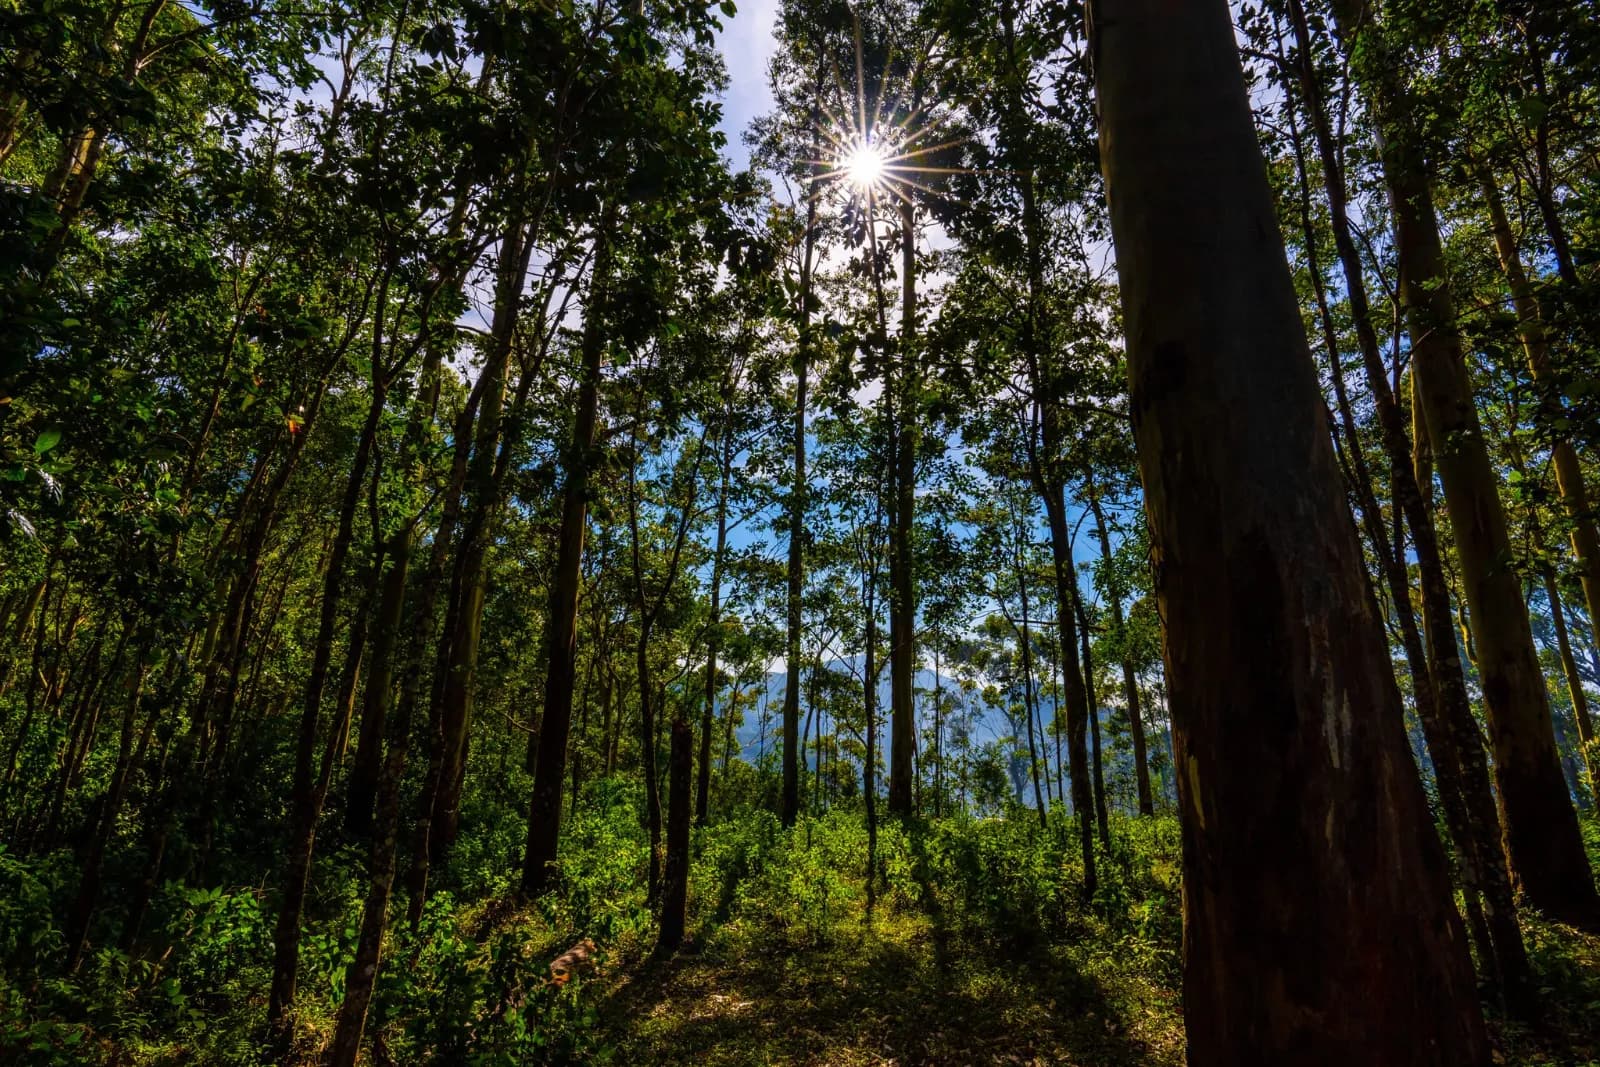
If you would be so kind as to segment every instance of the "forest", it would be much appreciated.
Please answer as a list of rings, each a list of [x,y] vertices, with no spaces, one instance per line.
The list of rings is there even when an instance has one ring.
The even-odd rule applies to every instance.
[[[43,1065],[996,1064],[1451,1067],[1600,1064],[1600,459],[1600,16],[1580,0],[653,0],[0,0],[0,1062]]]

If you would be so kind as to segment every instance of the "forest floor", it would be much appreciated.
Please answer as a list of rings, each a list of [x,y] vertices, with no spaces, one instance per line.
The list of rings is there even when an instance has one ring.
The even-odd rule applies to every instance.
[[[1177,992],[1133,976],[1117,975],[1109,960],[1065,947],[1041,944],[1025,947],[975,943],[952,933],[924,914],[883,915],[881,911],[869,921],[841,925],[825,945],[791,946],[745,939],[727,931],[666,963],[620,959],[617,976],[605,983],[599,1015],[604,1044],[615,1048],[616,1062],[675,1064],[1008,1064],[1161,1065],[1182,1063],[1184,1046]]]

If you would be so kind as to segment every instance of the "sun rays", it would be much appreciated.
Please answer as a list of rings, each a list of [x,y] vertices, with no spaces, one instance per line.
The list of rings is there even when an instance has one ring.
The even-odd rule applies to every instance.
[[[891,199],[912,207],[915,193],[949,199],[949,192],[928,183],[936,176],[970,172],[966,168],[934,165],[941,154],[966,142],[964,136],[928,144],[939,127],[930,120],[928,103],[922,100],[921,76],[926,63],[919,61],[897,68],[895,46],[889,47],[874,99],[869,99],[859,15],[854,26],[855,66],[854,86],[847,86],[837,63],[832,65],[833,99],[818,101],[817,157],[805,161],[813,170],[807,181],[814,197],[831,188],[842,190],[848,197],[864,200],[869,207]]]

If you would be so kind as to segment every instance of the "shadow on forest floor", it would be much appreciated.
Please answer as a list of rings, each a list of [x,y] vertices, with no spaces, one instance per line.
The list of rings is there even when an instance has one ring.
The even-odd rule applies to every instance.
[[[1067,950],[1040,947],[1019,955],[936,934],[934,926],[920,914],[880,914],[872,923],[840,928],[829,944],[787,947],[723,928],[702,951],[665,962],[640,960],[620,967],[600,1009],[600,1026],[619,1063],[773,1064],[1076,1064],[1091,1065],[1178,1064],[1183,1057],[1176,993],[1136,982],[1113,988],[1086,976]]]

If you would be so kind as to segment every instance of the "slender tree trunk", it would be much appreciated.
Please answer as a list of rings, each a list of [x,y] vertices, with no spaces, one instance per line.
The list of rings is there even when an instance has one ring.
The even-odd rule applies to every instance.
[[[1551,366],[1548,337],[1541,309],[1525,269],[1503,205],[1499,187],[1488,167],[1478,164],[1477,168],[1480,185],[1484,192],[1497,251],[1510,288],[1520,336],[1534,381],[1543,395],[1541,406],[1547,428],[1563,417]],[[1570,538],[1587,610],[1592,618],[1600,618],[1600,533],[1588,496],[1577,451],[1565,434],[1557,434],[1550,448],[1561,502],[1571,525]]]
[[[1019,636],[1024,683],[1024,712],[1026,717],[1030,767],[1037,811],[1041,829],[1047,828],[1047,808],[1042,791],[1038,749],[1035,744],[1035,708],[1031,638],[1026,573],[1026,560],[1020,538],[1014,563],[1018,574],[1020,604],[1022,615]]]
[[[902,252],[902,313],[897,390],[893,483],[894,487],[890,560],[890,626],[891,724],[888,806],[892,814],[908,818],[914,811],[913,793],[916,725],[914,701],[914,681],[916,668],[914,548],[916,457],[918,440],[919,382],[915,351],[916,339],[915,235],[914,208],[902,202],[900,213]]]
[[[1074,599],[1080,627],[1080,636],[1091,745],[1091,766],[1093,778],[1093,792],[1096,821],[1102,847],[1109,851],[1110,845],[1109,825],[1105,793],[1099,721],[1099,705],[1095,695],[1093,662],[1091,652],[1089,622],[1080,593]]]
[[[576,417],[566,467],[561,526],[558,534],[556,568],[552,577],[548,621],[546,684],[521,886],[524,893],[535,896],[549,888],[551,867],[557,856],[562,815],[561,806],[576,675],[578,609],[591,470],[599,420],[600,379],[606,341],[605,296],[611,273],[609,230],[616,215],[608,208],[598,243],[581,348],[582,366]]]
[[[1600,810],[1600,769],[1596,765],[1600,758],[1600,749],[1594,744],[1594,731],[1588,699],[1570,643],[1565,614],[1553,573],[1546,569],[1543,577],[1544,589],[1548,600],[1559,653],[1579,734],[1581,750],[1585,765],[1592,804]]]
[[[397,714],[409,721],[414,711],[404,702],[420,700],[429,636],[432,631],[438,595],[445,582],[455,527],[459,518],[473,435],[471,430],[488,378],[480,375],[479,382],[455,420],[453,430],[455,444],[451,473],[426,572],[422,575],[415,627],[412,631]],[[407,879],[409,923],[414,930],[420,922],[426,901],[433,805],[442,759],[438,716],[431,711],[428,726],[428,765],[417,805],[417,818],[411,841],[411,863]],[[448,649],[441,647],[436,663],[431,709],[438,709],[443,680],[439,673],[447,662]],[[439,646],[449,643],[449,611],[438,641]]]
[[[798,334],[794,357],[795,395],[792,430],[793,479],[788,502],[788,552],[786,576],[786,684],[782,714],[782,788],[779,813],[784,827],[793,827],[799,810],[799,749],[800,664],[803,621],[804,547],[807,486],[806,465],[806,407],[810,363],[813,275],[817,237],[817,198],[808,196],[801,265]],[[825,68],[819,63],[813,91],[813,101],[821,98]],[[809,121],[814,132],[821,118],[814,107]]]
[[[280,1053],[286,1052],[291,1034],[287,1017],[292,1005],[297,984],[300,923],[314,849],[316,828],[326,791],[325,785],[316,781],[314,763],[323,694],[330,668],[337,626],[345,566],[354,537],[354,522],[367,480],[367,473],[385,403],[385,389],[377,357],[382,343],[375,339],[372,395],[339,510],[338,524],[324,576],[318,630],[299,723],[291,798],[291,835],[287,850],[283,894],[274,935],[274,962],[267,1016],[268,1028]],[[379,290],[379,313],[386,304],[387,272]],[[381,319],[375,327],[375,337],[382,337]],[[360,651],[352,647],[351,656],[358,656]]]
[[[1401,268],[1401,296],[1411,337],[1413,387],[1420,399],[1445,495],[1488,713],[1506,848],[1514,878],[1532,903],[1556,919],[1600,930],[1600,904],[1558,758],[1548,697],[1534,647],[1528,611],[1516,572],[1505,564],[1513,557],[1505,516],[1463,358],[1428,173],[1410,111],[1413,105],[1399,81],[1400,57],[1391,53],[1368,0],[1335,0],[1336,23],[1347,40],[1361,42],[1359,67],[1380,131],[1380,155],[1390,196]]]
[[[1349,221],[1346,184],[1311,54],[1309,30],[1301,0],[1287,0],[1298,43],[1300,83],[1324,177],[1335,247],[1341,264],[1366,377],[1377,414],[1381,440],[1390,464],[1394,500],[1411,531],[1418,567],[1421,611],[1433,700],[1454,753],[1454,762],[1445,753],[1444,738],[1434,751],[1436,770],[1458,762],[1465,821],[1456,843],[1463,862],[1476,864],[1497,947],[1494,955],[1508,992],[1514,997],[1527,982],[1527,966],[1504,852],[1497,839],[1498,822],[1481,736],[1470,705],[1462,662],[1451,624],[1450,598],[1431,510],[1432,476],[1419,466],[1428,442],[1419,411],[1412,420],[1419,429],[1414,442],[1407,437],[1406,417],[1389,385],[1374,326],[1361,262]],[[1393,557],[1397,563],[1403,558],[1397,547]]]
[[[140,663],[128,680],[128,695],[122,722],[117,758],[107,790],[101,800],[88,846],[79,862],[80,880],[67,929],[68,941],[66,971],[75,974],[86,949],[90,924],[98,901],[104,860],[127,792],[134,763],[133,755],[134,735],[147,667]],[[153,723],[156,714],[153,709],[148,718]]]
[[[394,656],[402,625],[408,579],[411,533],[409,529],[394,535],[389,546],[390,565],[384,576],[373,640],[371,664],[366,687],[355,755],[346,788],[347,795],[345,819],[347,829],[353,834],[364,837],[372,832],[373,809],[383,758],[382,747],[394,683]]]
[[[385,720],[387,747],[376,784],[376,814],[370,858],[370,872],[356,952],[346,971],[344,999],[341,1003],[327,1061],[334,1067],[353,1067],[358,1056],[368,1007],[376,984],[391,892],[398,859],[400,794],[409,745],[410,724],[417,698],[422,652],[417,645],[426,638],[433,597],[425,587],[417,608],[425,614],[416,621],[411,638],[413,648],[404,674],[402,695],[395,714]],[[414,538],[409,527],[392,541],[391,588],[397,583],[403,590]]]
[[[1156,0],[1101,0],[1090,8],[1102,154],[1127,330],[1132,413],[1150,524],[1176,748],[1185,866],[1185,998],[1190,1064],[1488,1064],[1489,1051],[1460,920],[1451,904],[1446,868],[1403,730],[1400,702],[1337,469],[1224,0],[1175,6]]]
[[[878,689],[876,656],[877,620],[875,597],[877,561],[869,557],[864,596],[865,622],[863,675],[864,679],[863,699],[866,730],[863,786],[868,836],[866,873],[866,904],[869,917],[876,903],[878,814],[877,807],[877,707]]]
[[[1077,593],[1070,532],[1066,520],[1064,488],[1058,485],[1043,490],[1050,533],[1057,606],[1057,623],[1061,646],[1071,798],[1079,835],[1080,853],[1085,872],[1084,895],[1091,900],[1098,886],[1094,845],[1095,819],[1087,740],[1089,709],[1088,695],[1079,657],[1077,627],[1073,607]]]
[[[689,723],[680,716],[671,725],[669,772],[669,796],[667,826],[667,846],[657,951],[660,955],[670,955],[682,944],[686,930],[691,816],[691,789],[693,746],[693,731]]]
[[[1124,653],[1121,664],[1125,701],[1128,709],[1130,732],[1134,763],[1139,814],[1144,816],[1153,815],[1153,804],[1148,767],[1146,741],[1134,664],[1127,653],[1124,631],[1125,627],[1120,588],[1111,590],[1109,598],[1114,632],[1123,639]],[[1091,485],[1088,502],[1096,524],[1096,530],[1108,574],[1113,573],[1113,556],[1103,509],[1098,494]]]
[[[712,742],[716,707],[718,656],[721,635],[720,624],[722,575],[726,551],[728,498],[733,452],[733,438],[730,395],[725,408],[717,510],[717,535],[713,557],[710,615],[707,630],[707,659],[705,675],[705,697],[699,741],[699,761],[695,814],[696,824],[703,826],[707,824],[711,772]]]
[[[934,705],[935,730],[934,743],[934,818],[943,818],[943,772],[944,768],[943,747],[943,716],[942,681],[939,648],[935,646],[935,682]]]
[[[1429,663],[1415,617],[1403,557],[1387,541],[1345,383],[1338,342],[1324,288],[1311,212],[1310,188],[1298,125],[1291,111],[1290,126],[1300,188],[1300,217],[1309,272],[1350,467],[1346,472],[1380,572],[1386,584],[1407,659],[1415,705],[1434,770],[1446,823],[1455,846],[1471,934],[1485,973],[1519,1010],[1528,1006],[1527,966],[1503,861],[1490,831],[1495,825],[1487,778],[1481,767],[1481,752],[1460,679],[1460,667],[1439,656],[1437,668]],[[1479,751],[1479,776],[1469,782],[1464,772],[1460,735],[1452,730],[1449,700],[1454,702],[1454,714],[1470,726],[1465,742]],[[1405,495],[1419,513],[1421,502],[1409,469],[1404,470],[1409,486],[1395,493],[1396,504]],[[1441,694],[1434,674],[1454,668],[1458,681],[1453,692]],[[1470,788],[1479,789],[1486,822],[1475,822],[1467,795]],[[1365,292],[1357,265],[1353,289],[1365,315]],[[1347,228],[1341,186],[1335,228]],[[1393,397],[1384,389],[1375,393],[1378,403],[1393,406]],[[1430,546],[1418,552],[1437,565],[1437,551]],[[1329,162],[1330,186],[1336,182],[1334,166]],[[1397,413],[1388,410],[1383,417],[1392,421]],[[1483,903],[1490,909],[1486,921]],[[1379,360],[1374,350],[1370,362]]]

